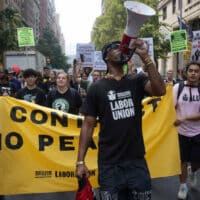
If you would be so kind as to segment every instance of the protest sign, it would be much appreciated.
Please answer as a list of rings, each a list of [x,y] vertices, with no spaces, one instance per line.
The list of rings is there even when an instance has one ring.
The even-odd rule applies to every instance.
[[[33,29],[29,27],[23,27],[21,28],[17,28],[18,44],[19,47],[34,46],[35,46],[34,36]]]

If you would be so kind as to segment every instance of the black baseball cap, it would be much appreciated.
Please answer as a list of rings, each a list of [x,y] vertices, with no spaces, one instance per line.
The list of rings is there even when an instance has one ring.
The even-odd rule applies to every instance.
[[[105,58],[106,58],[107,54],[110,50],[114,50],[119,48],[120,44],[120,41],[112,41],[107,43],[103,46],[102,51],[102,57],[105,62],[107,62]]]

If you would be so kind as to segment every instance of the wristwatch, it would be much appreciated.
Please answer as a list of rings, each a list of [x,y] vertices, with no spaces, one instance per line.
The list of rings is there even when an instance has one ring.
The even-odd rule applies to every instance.
[[[85,162],[83,161],[77,161],[76,164],[76,166],[83,165],[85,165]]]

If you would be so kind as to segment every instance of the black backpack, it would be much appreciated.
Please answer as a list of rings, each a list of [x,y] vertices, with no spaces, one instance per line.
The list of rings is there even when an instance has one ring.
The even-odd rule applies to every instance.
[[[177,99],[178,100],[182,91],[183,91],[184,86],[189,86],[185,84],[184,81],[181,81],[177,84],[180,84],[178,86]],[[199,94],[200,96],[200,84],[199,82],[198,86],[194,86],[194,87],[198,87]],[[190,87],[191,87],[191,86],[190,85]]]

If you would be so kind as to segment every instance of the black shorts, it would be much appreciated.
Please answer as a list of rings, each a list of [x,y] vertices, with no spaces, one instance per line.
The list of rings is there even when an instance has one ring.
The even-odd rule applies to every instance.
[[[200,163],[200,134],[196,136],[192,137],[190,137],[184,136],[179,134],[179,141],[180,151],[181,161],[184,162],[191,162]]]
[[[130,161],[122,162],[118,164],[100,165],[99,166],[99,177],[100,193],[101,199],[114,199],[115,196],[119,197],[119,199],[123,199],[138,200],[140,199],[145,200],[150,200],[151,198],[151,180],[148,168],[145,159],[135,159],[134,161]]]

